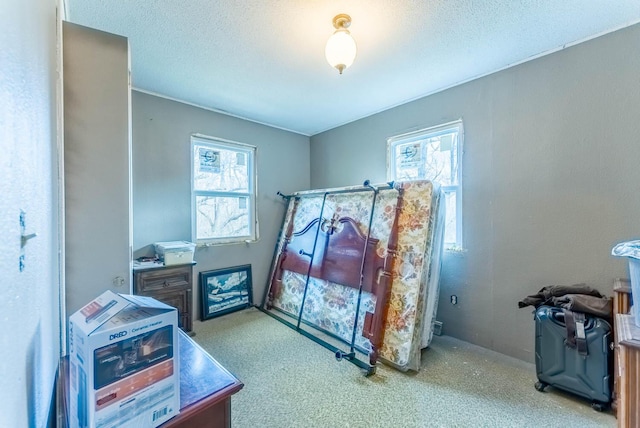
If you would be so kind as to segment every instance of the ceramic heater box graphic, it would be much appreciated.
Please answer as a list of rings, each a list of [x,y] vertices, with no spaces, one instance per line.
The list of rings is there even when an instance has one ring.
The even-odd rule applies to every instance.
[[[69,326],[70,396],[70,426],[103,428],[114,427],[156,427],[179,413],[179,351],[177,310],[150,297],[122,295],[107,291],[70,317]]]

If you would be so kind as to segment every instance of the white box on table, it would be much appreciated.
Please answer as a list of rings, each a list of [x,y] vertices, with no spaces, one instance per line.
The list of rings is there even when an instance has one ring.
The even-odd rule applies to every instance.
[[[165,266],[194,263],[193,262],[196,245],[193,243],[186,241],[169,241],[165,242],[156,242],[154,247],[159,258],[164,262]]]
[[[622,257],[627,257],[629,265],[629,273],[631,285],[631,298],[632,302],[631,313],[634,317],[634,321],[636,326],[640,327],[640,240],[621,242],[612,249],[612,255]]]
[[[640,260],[629,256],[628,260],[629,264],[629,268],[631,287],[631,295],[633,304],[631,308],[631,314],[634,315],[634,319],[636,326],[640,327]]]
[[[70,426],[103,428],[112,427],[156,427],[179,413],[180,403],[180,378],[179,355],[178,318],[176,309],[149,297],[117,294],[111,291],[107,291],[69,317],[69,356]]]

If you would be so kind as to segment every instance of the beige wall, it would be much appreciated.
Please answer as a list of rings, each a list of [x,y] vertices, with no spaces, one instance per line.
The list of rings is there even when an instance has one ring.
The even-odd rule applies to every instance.
[[[257,202],[260,238],[257,243],[216,246],[196,249],[194,275],[194,319],[200,319],[199,289],[197,282],[198,272],[245,264],[252,264],[254,303],[261,303],[276,241],[283,218],[285,205],[276,192],[288,193],[309,188],[309,137],[299,135],[170,100],[135,91],[132,96],[133,118],[133,204],[134,226],[134,256],[153,254],[152,244],[158,241],[191,240],[191,171],[190,158],[191,148],[190,135],[197,133],[257,146],[256,162],[258,181]]]
[[[465,130],[463,164],[463,216],[465,255],[445,255],[437,319],[444,322],[444,333],[523,359],[533,361],[534,327],[530,309],[517,309],[517,301],[546,285],[585,282],[610,295],[613,277],[626,276],[626,262],[609,256],[615,242],[640,237],[640,198],[638,194],[640,145],[637,141],[640,130],[640,55],[634,54],[640,45],[640,24],[590,41],[311,137],[311,187],[320,188],[357,184],[368,178],[377,183],[386,180],[386,139],[394,135],[462,118]],[[458,305],[450,304],[450,295],[458,295]]]
[[[66,307],[69,316],[106,290],[128,294],[131,290],[131,166],[129,60],[128,40],[124,37],[65,22],[63,28],[64,87],[65,191]]]

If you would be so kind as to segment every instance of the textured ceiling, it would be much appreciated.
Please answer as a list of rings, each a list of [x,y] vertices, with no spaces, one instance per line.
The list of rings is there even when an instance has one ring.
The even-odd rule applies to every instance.
[[[129,37],[134,88],[158,94],[307,135],[312,135],[558,49],[573,43],[640,22],[640,0],[321,0],[134,0],[66,0],[67,19],[72,22]],[[332,17],[345,12],[352,17],[351,33],[359,46],[355,63],[341,75],[327,64],[324,55],[325,42],[332,33]]]

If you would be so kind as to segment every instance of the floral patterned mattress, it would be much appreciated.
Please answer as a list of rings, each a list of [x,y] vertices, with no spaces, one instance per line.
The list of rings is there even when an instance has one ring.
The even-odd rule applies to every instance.
[[[387,307],[387,314],[382,345],[379,350],[379,356],[382,361],[401,370],[419,370],[421,350],[430,343],[437,306],[444,217],[444,205],[439,188],[429,181],[395,183],[395,187],[380,190],[373,206],[373,193],[360,186],[299,192],[293,195],[299,199],[295,208],[291,197],[277,246],[272,271],[278,263],[285,240],[285,233],[293,222],[293,231],[299,231],[316,218],[349,217],[356,221],[362,233],[378,240],[376,253],[385,258],[392,228],[397,227],[398,232],[396,257],[391,278],[391,291]],[[310,276],[308,283],[305,275],[285,270],[281,286],[267,292],[271,308],[298,319],[306,285],[307,290],[301,318],[304,323],[341,339],[347,343],[351,342],[356,311],[359,310],[355,344],[360,350],[371,351],[370,341],[361,335],[366,312],[373,312],[376,303],[374,294],[363,292],[358,306],[358,290]],[[398,200],[398,187],[403,189],[402,207],[395,219]],[[350,193],[331,193],[354,190]]]

